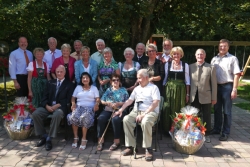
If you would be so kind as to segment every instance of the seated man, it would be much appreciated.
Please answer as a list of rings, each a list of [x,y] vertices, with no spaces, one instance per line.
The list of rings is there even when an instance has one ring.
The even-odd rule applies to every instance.
[[[143,134],[143,142],[142,147],[147,149],[146,150],[145,160],[150,161],[153,159],[153,152],[151,148],[152,142],[152,128],[158,116],[159,110],[160,93],[157,86],[149,82],[149,76],[146,69],[142,69],[137,72],[137,77],[139,84],[133,91],[131,95],[127,101],[123,105],[114,115],[114,116],[118,115],[122,116],[122,112],[124,109],[135,101],[134,107],[130,114],[124,117],[123,122],[124,131],[125,135],[125,146],[127,147],[122,153],[124,156],[133,154],[133,147],[136,147],[136,141],[134,135],[134,129],[136,126],[135,122],[141,123],[141,126]],[[137,109],[137,102],[140,101],[144,102],[139,105],[139,109]],[[139,113],[136,112],[139,111]]]
[[[67,104],[69,104],[73,93],[73,87],[72,83],[64,78],[66,71],[65,67],[63,65],[59,65],[56,70],[56,73],[57,79],[51,80],[47,82],[47,86],[45,90],[44,95],[40,104],[41,107],[37,108],[32,115],[36,135],[40,135],[41,137],[36,146],[39,147],[43,146],[45,143],[45,147],[47,151],[51,150],[52,148],[51,138],[52,138],[56,137],[57,131],[61,121],[63,117],[67,115]],[[49,114],[52,114],[52,118],[50,126],[49,134],[46,134],[46,130],[45,129],[43,120],[47,118]]]

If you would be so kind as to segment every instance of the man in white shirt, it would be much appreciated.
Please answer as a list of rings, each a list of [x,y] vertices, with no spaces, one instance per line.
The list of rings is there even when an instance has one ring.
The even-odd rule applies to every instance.
[[[62,56],[62,54],[61,50],[57,49],[56,50],[57,45],[57,41],[56,38],[52,37],[51,36],[48,40],[48,42],[49,50],[46,51],[44,56],[43,61],[47,63],[49,66],[50,71],[52,66],[52,65],[55,59]]]
[[[76,59],[76,61],[81,59],[80,51],[82,47],[83,46],[81,41],[79,40],[75,40],[74,42],[74,46],[75,52],[71,53],[71,55],[70,56]]]
[[[105,43],[103,39],[98,39],[96,42],[96,44],[97,52],[93,53],[91,56],[91,58],[97,62],[98,66],[100,65],[101,61],[103,61],[103,51],[105,47]]]
[[[165,63],[169,61],[171,61],[171,57],[170,54],[171,50],[173,47],[173,42],[169,39],[167,39],[163,41],[163,54],[158,56],[157,55],[157,59],[161,60],[164,64]]]
[[[123,105],[114,115],[115,116],[117,115],[122,116],[122,113],[126,107],[130,105],[135,101],[134,107],[130,114],[124,117],[123,122],[124,131],[125,135],[125,145],[127,148],[121,153],[125,156],[133,154],[133,147],[136,147],[136,141],[134,135],[134,129],[136,126],[135,122],[141,123],[141,126],[143,134],[143,142],[142,147],[146,149],[145,157],[146,161],[152,161],[153,157],[153,152],[151,148],[152,142],[152,128],[158,116],[159,110],[160,93],[157,86],[149,82],[149,75],[146,69],[140,69],[137,73],[137,77],[139,84],[133,91],[131,95],[127,101]],[[140,101],[144,102],[139,105],[139,110],[136,103]]]

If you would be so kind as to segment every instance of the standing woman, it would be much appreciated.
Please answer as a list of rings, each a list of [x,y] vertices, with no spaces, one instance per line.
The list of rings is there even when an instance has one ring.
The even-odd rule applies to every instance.
[[[146,48],[146,51],[149,59],[147,60],[149,61],[143,61],[140,68],[143,69],[147,69],[149,74],[149,80],[150,82],[155,84],[158,88],[162,96],[162,82],[165,76],[164,65],[160,60],[156,59],[157,55],[157,46],[153,44],[149,44]]]
[[[64,44],[61,46],[62,56],[60,57],[55,59],[55,60],[52,65],[51,71],[52,75],[53,78],[56,79],[55,71],[56,69],[59,65],[63,65],[64,66],[66,70],[65,79],[66,79],[72,82],[73,80],[74,82],[74,76],[75,78],[74,71],[74,64],[76,60],[70,56],[71,48],[72,47],[68,44]]]
[[[121,79],[122,87],[125,87],[129,94],[131,94],[133,90],[136,86],[137,76],[137,72],[140,68],[140,64],[138,62],[134,61],[133,60],[134,55],[135,53],[133,49],[129,47],[124,50],[124,56],[126,60],[126,61],[122,63],[120,62],[119,64],[119,68],[121,72]]]
[[[26,68],[28,72],[28,81],[27,79],[28,89],[29,91],[28,96],[32,98],[32,104],[36,107],[38,107],[43,95],[44,90],[46,85],[47,80],[51,80],[50,75],[49,67],[47,63],[43,62],[44,53],[45,53],[43,49],[41,48],[35,48],[33,52],[35,59],[34,61],[29,63],[28,67]]]
[[[103,60],[100,64],[98,68],[98,79],[100,86],[100,96],[105,92],[108,87],[110,87],[110,85],[111,75],[115,73],[115,74],[120,75],[120,71],[118,67],[118,65],[116,61],[112,59],[113,55],[112,50],[108,47],[107,47],[103,50],[104,58]]]
[[[166,86],[166,94],[165,98],[164,107],[166,112],[163,113],[163,120],[164,125],[163,125],[165,132],[169,132],[172,122],[171,117],[169,117],[173,115],[177,112],[178,113],[182,107],[184,107],[189,100],[189,91],[190,83],[189,68],[188,64],[183,62],[180,60],[184,55],[182,48],[178,46],[173,48],[170,53],[171,59],[172,57],[172,62],[169,62],[165,64],[165,78],[162,84]]]
[[[75,89],[71,99],[72,107],[71,105],[72,113],[68,114],[67,118],[68,120],[68,124],[72,124],[72,127],[74,135],[74,141],[72,144],[72,148],[76,148],[77,147],[77,143],[79,139],[78,134],[78,127],[82,127],[82,137],[81,144],[79,148],[79,150],[84,150],[86,147],[87,142],[86,138],[88,127],[89,129],[92,125],[93,127],[95,111],[99,110],[99,105],[100,101],[98,89],[94,86],[91,84],[93,83],[91,77],[88,72],[83,72],[81,75],[81,83]],[[77,106],[75,102],[75,101],[77,100]]]
[[[93,82],[93,85],[96,86],[96,80],[98,73],[97,71],[98,67],[97,62],[94,60],[90,58],[90,48],[86,46],[83,46],[80,50],[80,54],[82,58],[74,63],[75,73],[75,77],[77,84],[80,84],[81,80],[81,74],[84,72],[88,72],[90,75]]]

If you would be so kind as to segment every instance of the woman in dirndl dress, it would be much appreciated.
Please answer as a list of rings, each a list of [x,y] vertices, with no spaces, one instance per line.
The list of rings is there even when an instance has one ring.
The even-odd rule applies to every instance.
[[[122,63],[121,62],[118,64],[121,72],[121,79],[122,87],[125,87],[128,93],[131,94],[133,90],[136,86],[137,76],[137,72],[140,68],[140,64],[137,62],[133,61],[133,58],[135,53],[133,49],[129,47],[124,50],[124,56],[126,60],[126,61]]]
[[[171,59],[172,57],[172,61],[165,64],[165,78],[163,82],[163,85],[165,85],[165,99],[164,104],[163,121],[163,125],[165,132],[169,133],[167,132],[170,130],[172,122],[171,116],[175,116],[175,113],[179,113],[181,108],[185,106],[189,99],[189,91],[190,83],[189,68],[188,64],[180,60],[184,55],[182,48],[178,46],[173,48],[172,49],[170,53]]]
[[[93,127],[95,111],[99,110],[99,105],[100,101],[98,89],[94,86],[92,85],[93,83],[92,79],[89,73],[85,72],[84,71],[81,75],[81,83],[75,89],[71,99],[72,107],[71,106],[72,111],[73,112],[67,115],[68,124],[71,125],[72,123],[72,127],[74,135],[74,141],[72,144],[72,148],[76,148],[77,147],[77,143],[79,139],[78,134],[78,127],[82,127],[82,137],[81,144],[79,148],[79,150],[84,150],[86,147],[87,142],[86,138],[88,127],[89,129],[92,125]],[[75,102],[77,99],[77,105]]]

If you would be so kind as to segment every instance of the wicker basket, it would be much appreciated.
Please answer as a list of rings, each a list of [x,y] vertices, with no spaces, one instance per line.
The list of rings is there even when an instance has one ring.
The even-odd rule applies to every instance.
[[[4,121],[4,126],[10,138],[14,140],[22,140],[26,139],[30,136],[31,136],[33,129],[33,127],[29,127],[31,128],[27,130],[23,130],[20,132],[14,132],[10,130],[9,122],[8,121]]]
[[[197,152],[203,145],[204,144],[204,140],[200,140],[202,141],[197,145],[193,146],[182,146],[178,143],[176,139],[172,139],[173,145],[176,151],[180,153],[187,154],[193,154]]]

